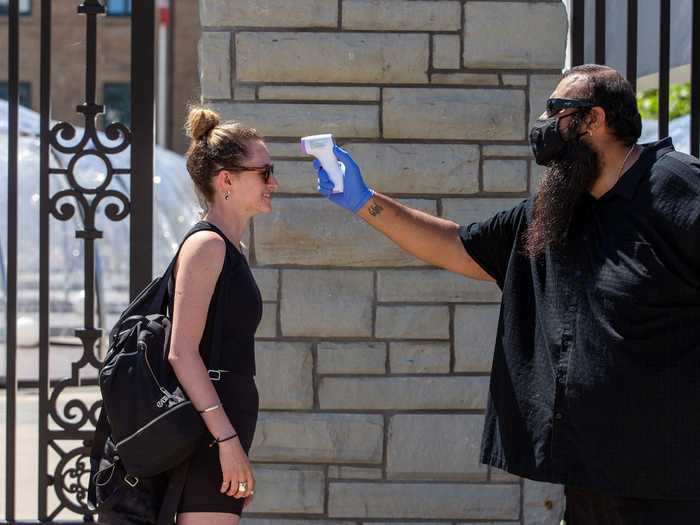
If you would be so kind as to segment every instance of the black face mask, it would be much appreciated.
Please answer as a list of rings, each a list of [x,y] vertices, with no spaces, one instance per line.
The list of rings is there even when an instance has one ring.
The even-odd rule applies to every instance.
[[[560,159],[565,153],[567,145],[566,141],[562,137],[559,130],[559,117],[554,116],[546,119],[538,119],[531,129],[529,135],[529,140],[537,165],[548,166],[552,161]]]

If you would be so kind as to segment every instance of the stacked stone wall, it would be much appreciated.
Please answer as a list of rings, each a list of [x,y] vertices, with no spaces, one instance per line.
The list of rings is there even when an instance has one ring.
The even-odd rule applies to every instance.
[[[538,175],[527,144],[526,132],[556,83],[564,61],[567,26],[565,7],[561,2],[422,0],[199,0],[203,34],[199,48],[202,100],[228,118],[256,127],[267,136],[280,185],[272,214],[256,218],[249,235],[250,255],[266,306],[257,349],[262,412],[252,454],[258,482],[255,501],[243,523],[261,525],[407,523],[417,524],[558,523],[560,497],[556,487],[528,482],[478,462],[500,298],[498,287],[431,268],[401,251],[365,224],[317,195],[314,172],[297,145],[300,136],[330,131],[356,158],[369,185],[414,207],[467,225],[520,202],[535,190]]]

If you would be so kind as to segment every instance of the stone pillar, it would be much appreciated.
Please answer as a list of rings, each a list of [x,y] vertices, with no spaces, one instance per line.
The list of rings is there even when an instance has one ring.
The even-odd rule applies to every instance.
[[[257,218],[250,231],[250,254],[266,305],[257,351],[262,412],[252,454],[259,482],[255,502],[243,523],[262,525],[400,523],[446,523],[465,525],[475,522],[537,524],[557,524],[561,498],[558,487],[527,482],[480,464],[478,458],[500,296],[497,287],[431,268],[404,253],[360,221],[317,195],[315,173],[297,145],[300,136],[330,131],[356,158],[369,185],[418,208],[463,223],[484,219],[532,194],[538,177],[527,143],[528,124],[541,112],[563,66],[567,27],[565,7],[560,1],[383,0],[199,0],[203,36],[199,49],[203,100],[227,118],[257,127],[267,137],[281,186],[271,214]]]

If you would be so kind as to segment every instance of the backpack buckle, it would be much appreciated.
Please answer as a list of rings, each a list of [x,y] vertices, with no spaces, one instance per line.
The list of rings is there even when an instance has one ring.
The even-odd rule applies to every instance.
[[[139,478],[129,474],[124,475],[124,480],[130,487],[134,488],[139,482]]]
[[[208,372],[210,380],[215,381],[220,381],[221,379],[221,370],[208,370]]]

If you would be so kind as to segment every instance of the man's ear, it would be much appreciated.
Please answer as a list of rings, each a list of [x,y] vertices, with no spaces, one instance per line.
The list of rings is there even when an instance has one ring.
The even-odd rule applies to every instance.
[[[594,106],[588,113],[585,118],[584,121],[586,128],[586,132],[594,133],[604,127],[606,122],[606,118],[605,111],[602,107],[598,106]]]

